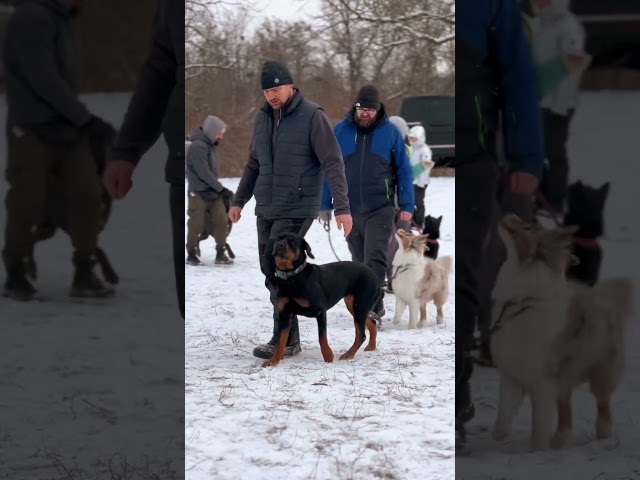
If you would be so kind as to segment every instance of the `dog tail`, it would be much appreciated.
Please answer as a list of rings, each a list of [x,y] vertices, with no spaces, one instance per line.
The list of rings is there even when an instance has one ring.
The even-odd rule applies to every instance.
[[[441,265],[445,270],[447,277],[451,274],[453,267],[453,260],[451,256],[444,256],[436,259],[435,261]]]

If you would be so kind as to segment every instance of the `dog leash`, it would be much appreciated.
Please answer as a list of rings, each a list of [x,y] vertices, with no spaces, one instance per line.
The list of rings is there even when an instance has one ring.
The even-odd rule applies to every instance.
[[[510,300],[504,303],[497,321],[491,326],[486,334],[481,336],[469,345],[465,346],[465,350],[470,351],[479,350],[482,344],[503,327],[504,323],[504,315],[507,309],[520,304],[521,308],[514,313],[511,318],[513,319],[532,307],[532,304],[524,304],[526,301],[537,300],[537,298],[529,296],[518,300]]]
[[[330,222],[326,221],[323,222],[323,227],[324,229],[327,233],[331,249],[334,255],[339,262],[341,261],[337,254],[336,253],[332,244],[332,242],[330,232]]]

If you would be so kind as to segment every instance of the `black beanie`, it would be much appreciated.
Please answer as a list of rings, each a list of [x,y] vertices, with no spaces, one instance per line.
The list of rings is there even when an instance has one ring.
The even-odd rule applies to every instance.
[[[381,106],[379,95],[378,91],[375,86],[371,85],[366,85],[361,87],[356,97],[356,100],[353,106],[357,107],[380,110]]]
[[[288,69],[287,68],[284,63],[277,61],[268,61],[264,63],[261,74],[261,88],[265,90],[284,85],[293,84],[293,80]]]

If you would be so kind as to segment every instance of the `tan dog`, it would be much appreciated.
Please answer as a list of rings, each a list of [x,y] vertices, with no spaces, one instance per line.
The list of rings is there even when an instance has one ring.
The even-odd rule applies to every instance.
[[[622,333],[631,309],[631,283],[625,279],[608,280],[591,289],[570,284],[565,277],[566,268],[577,260],[571,253],[571,241],[576,228],[568,227],[545,229],[537,224],[525,223],[514,215],[506,215],[499,228],[499,233],[507,248],[507,258],[500,271],[493,294],[493,333],[491,343],[494,360],[500,374],[500,388],[499,407],[493,435],[499,441],[510,434],[511,423],[525,394],[531,395],[532,405],[532,425],[531,448],[537,450],[564,446],[571,429],[570,395],[572,388],[588,380],[598,403],[597,438],[607,438],[611,433],[609,399],[619,380],[623,355]],[[558,430],[552,440],[554,411],[557,405],[559,414]]]
[[[433,301],[437,309],[436,323],[444,326],[443,306],[446,302],[448,295],[448,283],[452,268],[452,258],[448,256],[441,257],[436,260],[425,257],[424,253],[427,248],[426,243],[427,235],[415,235],[399,229],[396,234],[399,246],[392,263],[393,267],[392,286],[396,299],[396,307],[393,320],[394,325],[399,323],[403,312],[408,304],[410,313],[409,329],[426,327],[426,304]]]

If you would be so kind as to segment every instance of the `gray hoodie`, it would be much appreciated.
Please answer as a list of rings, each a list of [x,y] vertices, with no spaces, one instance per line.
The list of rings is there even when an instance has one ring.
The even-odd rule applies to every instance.
[[[69,0],[24,0],[17,3],[8,23],[4,46],[4,60],[8,111],[7,128],[19,125],[30,126],[47,124],[58,131],[60,127],[66,128],[71,132],[78,129],[89,121],[90,113],[78,98],[79,84],[79,64],[72,4]]]
[[[218,142],[214,141],[216,135],[227,126],[222,120],[214,116],[208,116],[202,126],[195,130],[190,137],[191,141],[186,156],[188,189],[189,193],[197,194],[207,200],[216,200],[224,188],[218,179],[219,175],[219,169]]]

